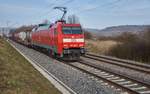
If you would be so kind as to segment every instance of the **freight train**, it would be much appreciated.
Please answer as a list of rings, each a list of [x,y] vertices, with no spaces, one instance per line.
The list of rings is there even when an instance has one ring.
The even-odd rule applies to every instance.
[[[85,54],[85,47],[84,49],[85,43],[84,36],[84,32],[83,32],[80,24],[70,24],[63,21],[58,21],[54,24],[40,24],[34,27],[31,32],[23,32],[14,33],[13,37],[14,37],[13,39],[18,42],[25,45],[32,47],[37,47],[47,49],[47,50],[51,56],[58,57],[62,58],[66,60],[77,60],[81,57],[80,56]]]
[[[74,23],[66,23],[66,20],[65,22],[64,17],[66,13],[67,12],[65,7],[56,7],[53,9],[58,9],[64,12],[64,13],[61,19],[55,22],[54,24],[50,24],[48,23],[36,25],[32,30],[33,31],[27,32],[23,32],[25,31],[20,32],[16,32],[12,34],[12,39],[13,39],[18,42],[25,45],[35,48],[36,47],[46,49],[49,53],[50,56],[59,57],[66,60],[78,60],[80,57],[81,56],[85,54],[85,46],[84,33],[80,24]]]

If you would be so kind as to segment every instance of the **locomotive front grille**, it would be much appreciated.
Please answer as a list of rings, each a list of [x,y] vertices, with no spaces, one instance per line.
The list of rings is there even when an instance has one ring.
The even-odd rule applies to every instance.
[[[63,52],[65,54],[84,54],[85,52],[84,48],[72,48],[70,49],[64,49]]]

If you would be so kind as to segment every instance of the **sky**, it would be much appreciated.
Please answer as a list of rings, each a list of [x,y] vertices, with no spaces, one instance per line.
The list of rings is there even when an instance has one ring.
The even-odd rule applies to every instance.
[[[38,24],[47,19],[48,20],[52,22],[56,21],[58,19],[62,16],[62,12],[58,10],[54,10],[53,7],[58,6],[62,6],[67,7],[68,12],[66,16],[74,14],[75,15],[79,17],[80,22],[84,28],[93,28],[102,29],[106,27],[112,26],[125,25],[149,25],[150,23],[150,0],[0,0],[0,27],[6,27],[4,26],[14,27],[18,27],[24,25]]]

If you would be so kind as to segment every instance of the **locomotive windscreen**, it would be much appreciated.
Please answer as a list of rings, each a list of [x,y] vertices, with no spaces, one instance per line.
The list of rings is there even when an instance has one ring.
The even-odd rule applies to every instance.
[[[62,31],[64,35],[65,34],[82,34],[82,32],[81,27],[63,27]]]

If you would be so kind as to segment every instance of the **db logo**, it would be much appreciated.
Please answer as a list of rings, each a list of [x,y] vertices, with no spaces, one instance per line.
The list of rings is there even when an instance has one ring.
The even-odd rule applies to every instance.
[[[76,39],[72,39],[72,42],[76,42]]]

